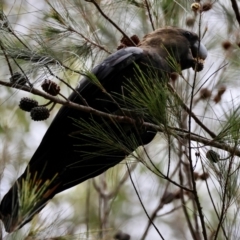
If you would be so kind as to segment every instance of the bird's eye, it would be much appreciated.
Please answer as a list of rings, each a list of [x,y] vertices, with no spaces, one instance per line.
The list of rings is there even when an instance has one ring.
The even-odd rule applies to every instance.
[[[187,31],[185,33],[184,31],[184,35],[188,38],[191,38],[192,36],[191,32]]]

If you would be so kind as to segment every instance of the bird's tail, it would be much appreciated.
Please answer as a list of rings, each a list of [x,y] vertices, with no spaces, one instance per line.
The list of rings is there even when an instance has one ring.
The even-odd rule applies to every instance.
[[[2,200],[0,207],[0,217],[4,225],[7,232],[12,232],[20,228],[32,219],[34,215],[41,211],[42,207],[43,209],[47,203],[56,193],[59,184],[56,183],[56,179],[48,180],[44,181],[37,179],[37,173],[33,178],[28,173],[26,178],[21,177],[17,180],[9,191]]]

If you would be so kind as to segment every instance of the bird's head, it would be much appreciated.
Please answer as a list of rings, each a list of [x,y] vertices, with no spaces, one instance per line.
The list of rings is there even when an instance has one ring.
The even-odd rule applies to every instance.
[[[206,59],[207,55],[207,50],[205,46],[201,43],[199,38],[197,34],[183,29],[172,27],[162,28],[158,29],[151,33],[146,35],[138,46],[143,47],[141,48],[152,49],[149,51],[155,51],[161,56],[167,58],[171,63],[173,60],[178,64],[179,64],[182,70],[192,67],[198,71],[202,70],[203,64],[201,67],[201,62]]]

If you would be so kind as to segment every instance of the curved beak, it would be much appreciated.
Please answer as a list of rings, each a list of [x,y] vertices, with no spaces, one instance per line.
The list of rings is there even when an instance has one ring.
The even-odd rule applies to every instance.
[[[194,58],[198,58],[197,57],[203,60],[205,60],[206,59],[208,54],[207,51],[206,47],[201,43],[198,41],[197,40],[191,48],[192,54]]]

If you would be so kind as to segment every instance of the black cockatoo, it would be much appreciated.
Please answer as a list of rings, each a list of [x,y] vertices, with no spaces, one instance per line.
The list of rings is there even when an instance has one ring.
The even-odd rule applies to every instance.
[[[11,232],[21,227],[26,223],[47,204],[48,201],[58,193],[70,188],[90,178],[97,176],[117,164],[125,158],[127,154],[124,150],[120,148],[111,154],[102,152],[99,146],[99,138],[95,143],[94,139],[87,135],[92,129],[85,129],[80,131],[77,122],[79,120],[84,121],[88,123],[93,121],[107,131],[120,137],[115,140],[123,143],[125,138],[134,136],[137,146],[148,144],[154,137],[156,132],[152,131],[148,131],[143,128],[139,130],[137,126],[131,125],[125,126],[126,122],[117,124],[110,120],[93,114],[62,106],[52,122],[35,153],[33,155],[25,171],[18,179],[3,198],[0,207],[0,216],[5,226],[6,231]],[[81,96],[74,92],[69,96],[69,100],[75,103],[83,104],[87,103],[91,107],[103,112],[122,115],[121,108],[124,108],[124,99],[131,98],[131,89],[132,83],[138,84],[139,75],[143,74],[147,77],[153,71],[158,81],[165,81],[166,75],[176,71],[173,66],[173,59],[182,71],[183,70],[191,67],[198,70],[202,70],[197,65],[196,57],[204,60],[207,56],[207,50],[199,41],[198,36],[194,33],[182,29],[170,27],[158,29],[145,36],[141,42],[135,47],[128,47],[121,49],[107,57],[102,63],[98,65],[92,70],[92,74],[97,78],[103,88],[100,87],[86,76],[81,80],[79,86],[75,89]],[[24,204],[22,196],[24,191],[26,191],[26,183],[29,192],[33,191],[38,197],[35,198],[28,209],[23,210]],[[93,153],[90,158],[86,153]],[[134,106],[126,107],[134,110]],[[73,134],[79,132],[79,136]],[[121,131],[124,131],[124,138]],[[129,146],[131,151],[135,151]]]

